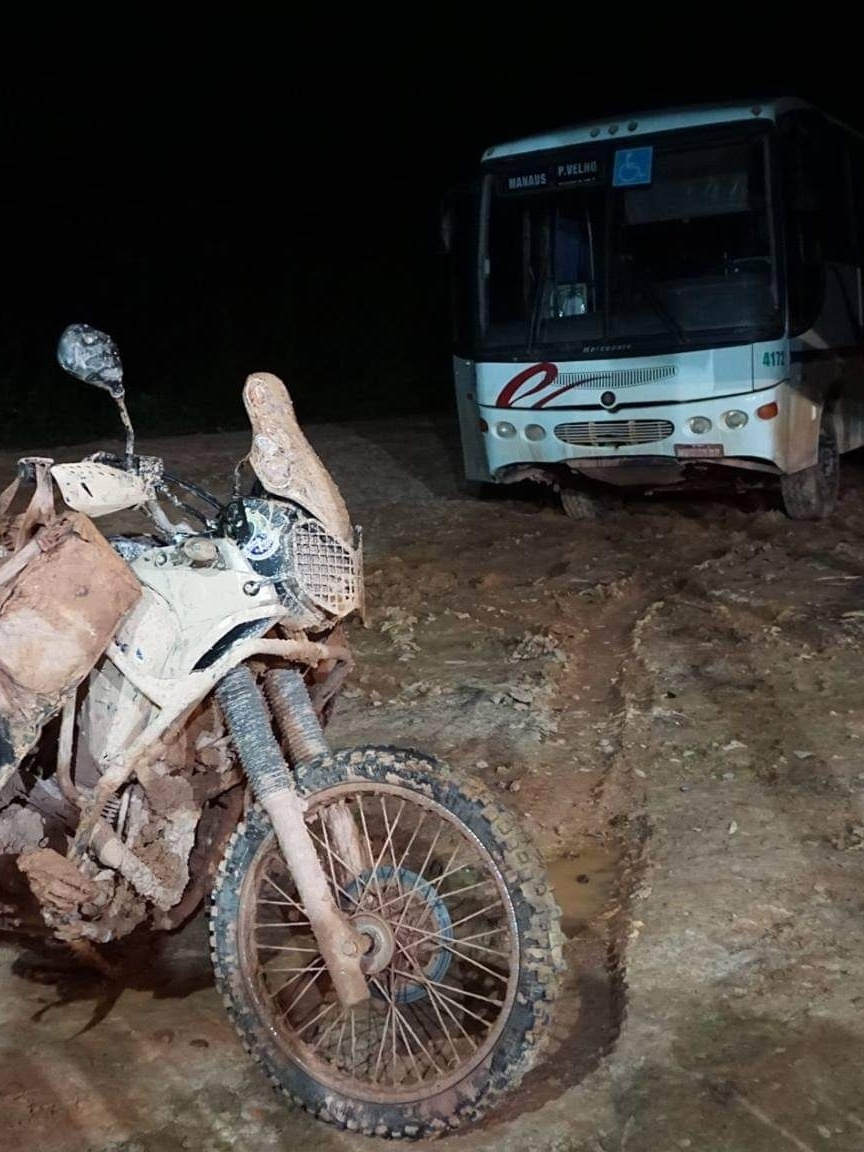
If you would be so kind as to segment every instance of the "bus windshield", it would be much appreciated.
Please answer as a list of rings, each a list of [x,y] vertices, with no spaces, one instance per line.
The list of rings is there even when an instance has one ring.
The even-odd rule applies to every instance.
[[[519,355],[597,354],[599,344],[611,341],[628,351],[660,345],[675,349],[764,338],[779,326],[780,310],[766,133],[732,137],[689,134],[627,152],[620,144],[584,145],[551,158],[520,156],[485,178],[485,237],[480,284],[480,345],[486,352]]]

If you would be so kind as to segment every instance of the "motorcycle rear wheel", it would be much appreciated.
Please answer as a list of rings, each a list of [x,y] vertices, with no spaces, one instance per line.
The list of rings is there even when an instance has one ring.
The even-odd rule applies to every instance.
[[[217,985],[248,1051],[260,1062],[276,1086],[319,1119],[368,1135],[413,1138],[433,1135],[475,1119],[518,1084],[540,1055],[563,968],[560,915],[538,854],[516,822],[481,785],[416,752],[374,747],[342,751],[300,767],[297,788],[308,798],[307,820],[338,903],[371,942],[365,961],[371,999],[352,1011],[339,1004],[267,817],[260,808],[253,809],[228,846],[212,901],[211,934]],[[335,804],[351,813],[368,866],[360,875],[346,868],[327,831]]]

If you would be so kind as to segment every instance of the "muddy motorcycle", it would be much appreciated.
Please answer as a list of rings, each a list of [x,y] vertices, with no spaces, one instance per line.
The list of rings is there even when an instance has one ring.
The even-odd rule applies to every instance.
[[[215,979],[246,1046],[289,1097],[317,1116],[361,1133],[411,1137],[439,1133],[478,1116],[521,1079],[538,1058],[562,968],[559,915],[539,857],[516,821],[484,788],[418,751],[373,746],[330,751],[323,730],[351,663],[342,622],[363,610],[361,545],[338,489],[303,435],[284,384],[266,372],[248,376],[242,395],[252,428],[252,449],[234,471],[232,496],[225,500],[166,472],[160,458],[136,454],[117,348],[107,335],[80,324],[63,333],[57,356],[69,373],[112,394],[127,430],[124,454],[99,453],[72,464],[24,457],[0,505],[0,851],[14,855],[50,932],[73,946],[96,949],[137,929],[172,930],[209,898]],[[93,521],[133,510],[148,518],[147,533],[104,536]],[[35,485],[27,507],[16,512],[27,484]]]

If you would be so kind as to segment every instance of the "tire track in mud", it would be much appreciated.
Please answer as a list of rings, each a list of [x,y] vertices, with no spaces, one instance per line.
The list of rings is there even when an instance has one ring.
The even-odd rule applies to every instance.
[[[560,709],[559,734],[567,741],[579,739],[579,723],[568,719],[567,705],[575,695],[583,702],[588,688],[589,722],[603,725],[606,754],[603,769],[587,794],[588,805],[570,825],[563,840],[598,842],[615,872],[603,902],[567,941],[568,974],[552,1028],[553,1038],[540,1066],[477,1129],[459,1140],[460,1146],[486,1148],[486,1138],[504,1125],[516,1126],[582,1083],[613,1051],[627,1015],[627,944],[641,926],[635,917],[649,864],[650,822],[633,784],[646,776],[638,764],[638,740],[635,736],[644,706],[646,687],[638,670],[640,632],[645,622],[692,581],[689,570],[680,557],[655,576],[641,567],[592,589],[596,610],[588,616],[592,624],[566,643],[566,659],[552,678],[556,696],[553,707]],[[709,544],[707,561],[703,541],[692,550],[701,568],[722,563],[736,553],[723,543]],[[557,887],[563,855],[550,863],[550,872],[567,919],[566,892]]]
[[[755,1059],[757,1069],[775,1065],[767,1080],[791,1075],[780,1056],[801,1025],[790,1031],[787,972],[847,969],[848,945],[832,958],[832,933],[843,920],[843,884],[820,824],[850,805],[849,789],[828,731],[854,696],[837,689],[845,658],[837,650],[837,629],[857,599],[848,582],[862,578],[862,555],[856,570],[817,575],[818,553],[795,545],[775,549],[769,561],[762,554],[765,542],[750,537],[696,563],[689,571],[651,582],[630,622],[629,652],[621,671],[620,749],[607,777],[606,802],[615,808],[623,797],[637,846],[628,920],[619,925],[623,982],[633,970],[640,1002],[634,1026],[624,1032],[614,1065],[624,1111],[615,1117],[621,1139],[639,1130],[638,1148],[668,1146],[665,1110],[671,1107],[678,1135],[703,1129],[705,1085],[716,1084],[717,1100],[736,1099],[749,1118],[770,1129],[778,1104],[737,1067],[747,1065],[749,1044],[765,1046]],[[800,1131],[812,1122],[813,1105],[805,1091],[800,1107],[789,1105]],[[747,1003],[758,1024],[729,1010],[727,985]],[[712,863],[719,867],[707,907],[698,896]],[[818,1046],[802,1041],[812,1075],[820,1070]],[[672,1040],[680,1048],[671,1066],[656,1050]],[[669,972],[686,972],[673,999],[668,998]],[[633,968],[633,944],[642,928],[648,937]],[[737,1147],[762,1147],[759,1135],[738,1136]],[[833,1083],[821,1093],[833,1107],[843,1094]],[[759,583],[779,570],[785,577],[772,585]],[[660,871],[656,873],[652,837],[660,851]],[[681,1075],[693,1077],[687,1090],[676,1085]],[[771,1010],[778,1012],[777,1031],[771,1032]],[[705,827],[705,850],[694,840]],[[811,884],[799,889],[801,871]],[[662,1105],[664,1090],[675,1103]]]
[[[552,1026],[552,1040],[542,1062],[481,1126],[487,1132],[530,1116],[587,1078],[614,1048],[626,1011],[626,946],[633,892],[638,888],[646,831],[629,817],[629,803],[620,788],[611,789],[623,736],[626,712],[621,681],[628,637],[646,596],[640,579],[633,574],[603,588],[604,603],[589,634],[581,636],[567,650],[567,660],[553,679],[563,717],[577,685],[582,698],[589,677],[590,721],[603,725],[605,757],[602,773],[592,784],[586,796],[587,804],[561,837],[561,855],[549,865],[550,876],[564,914],[568,970]],[[592,849],[575,851],[571,869],[567,869],[566,842],[576,845],[595,842],[614,874],[603,899],[588,918],[568,931],[568,914],[574,874],[585,880],[584,858],[592,859]],[[577,724],[561,720],[559,733],[568,741]]]

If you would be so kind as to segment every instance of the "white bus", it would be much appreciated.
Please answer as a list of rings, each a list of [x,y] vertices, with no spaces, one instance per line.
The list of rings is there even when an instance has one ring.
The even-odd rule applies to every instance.
[[[443,237],[451,255],[455,378],[465,469],[468,480],[501,483],[534,478],[555,484],[567,513],[576,518],[593,513],[600,484],[651,488],[682,484],[720,467],[777,476],[786,512],[795,519],[824,518],[837,500],[839,455],[864,444],[864,304],[862,297],[862,247],[864,228],[864,150],[861,136],[802,100],[785,100],[671,109],[603,120],[492,147],[484,153],[477,181],[448,200]]]

